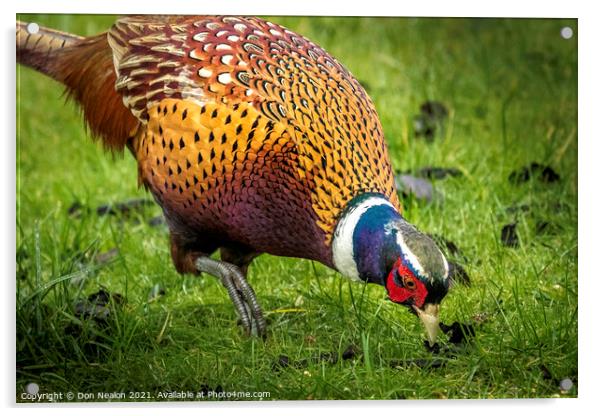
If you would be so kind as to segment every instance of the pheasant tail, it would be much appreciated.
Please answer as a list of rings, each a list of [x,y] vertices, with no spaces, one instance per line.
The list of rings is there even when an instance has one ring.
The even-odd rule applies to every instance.
[[[127,108],[123,105],[121,96],[115,91],[115,77],[112,52],[108,44],[106,33],[87,38],[43,27],[34,27],[38,29],[34,34],[31,26],[24,22],[17,22],[17,62],[41,72],[66,86],[66,91],[69,97],[74,99],[81,105],[86,123],[93,136],[101,139],[106,148],[113,150],[122,150],[126,145],[138,126],[138,122]]]

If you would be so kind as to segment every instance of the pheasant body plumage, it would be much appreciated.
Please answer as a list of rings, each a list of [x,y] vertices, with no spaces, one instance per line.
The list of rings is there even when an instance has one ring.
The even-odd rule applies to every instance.
[[[216,249],[233,242],[242,244],[256,251],[286,256],[303,256],[329,263],[329,252],[325,244],[325,232],[315,224],[318,218],[311,206],[311,189],[307,180],[298,176],[298,153],[282,125],[271,122],[250,106],[241,111],[240,104],[234,104],[232,108],[209,103],[202,106],[181,100],[165,99],[150,111],[150,118],[146,128],[134,141],[143,182],[149,187],[164,210],[172,230],[202,251],[211,253]]]
[[[374,105],[358,81],[334,58],[311,41],[279,25],[253,17],[177,16],[130,16],[119,19],[107,33],[90,38],[68,37],[58,49],[51,46],[52,31],[42,36],[42,50],[25,36],[23,23],[18,28],[18,59],[64,83],[73,97],[81,103],[87,123],[110,149],[128,147],[137,159],[139,182],[149,189],[164,212],[171,234],[171,253],[179,272],[208,272],[220,276],[247,328],[255,318],[261,331],[265,329],[261,311],[245,278],[247,264],[259,253],[315,259],[354,278],[386,286],[392,300],[422,310],[424,302],[438,304],[447,291],[447,262],[437,247],[402,218],[386,144]],[[207,257],[220,248],[222,264]],[[408,288],[412,281],[425,296],[418,297]],[[415,255],[411,247],[419,247],[421,254]]]
[[[176,228],[211,234],[212,242],[224,244],[223,239],[242,243],[258,251],[287,256],[301,256],[332,265],[332,255],[329,246],[338,216],[349,200],[361,192],[380,192],[399,208],[381,127],[372,103],[361,86],[345,68],[318,46],[281,26],[253,18],[221,17],[192,17],[168,18],[162,23],[150,22],[145,18],[131,17],[120,20],[109,32],[108,39],[113,50],[117,75],[116,88],[124,97],[124,103],[142,122],[134,143],[142,180],[151,190]]]

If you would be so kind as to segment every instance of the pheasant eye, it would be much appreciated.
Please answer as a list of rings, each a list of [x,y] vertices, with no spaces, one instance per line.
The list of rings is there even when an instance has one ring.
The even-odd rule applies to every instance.
[[[413,290],[416,288],[416,284],[412,278],[408,277],[406,278],[404,278],[403,282],[405,287],[411,290]]]

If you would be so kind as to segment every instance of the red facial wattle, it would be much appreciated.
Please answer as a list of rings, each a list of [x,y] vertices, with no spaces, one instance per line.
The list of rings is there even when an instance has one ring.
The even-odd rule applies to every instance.
[[[408,267],[404,265],[400,257],[395,263],[393,268],[387,277],[386,286],[390,299],[394,302],[407,304],[411,303],[419,308],[423,306],[427,294],[427,290],[425,286],[414,274]],[[395,280],[395,272],[399,275],[399,281],[407,283],[403,286],[400,286]],[[413,288],[406,287],[413,285]]]

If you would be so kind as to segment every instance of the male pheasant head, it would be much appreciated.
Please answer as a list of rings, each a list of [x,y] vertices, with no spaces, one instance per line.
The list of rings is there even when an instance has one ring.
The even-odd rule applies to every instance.
[[[426,327],[429,343],[434,344],[439,326],[439,305],[449,289],[449,270],[447,260],[431,238],[419,231],[404,219],[383,195],[368,193],[354,198],[347,206],[338,222],[332,242],[333,261],[339,272],[351,278],[379,284],[385,287],[390,300],[408,307],[410,311],[418,316]]]

